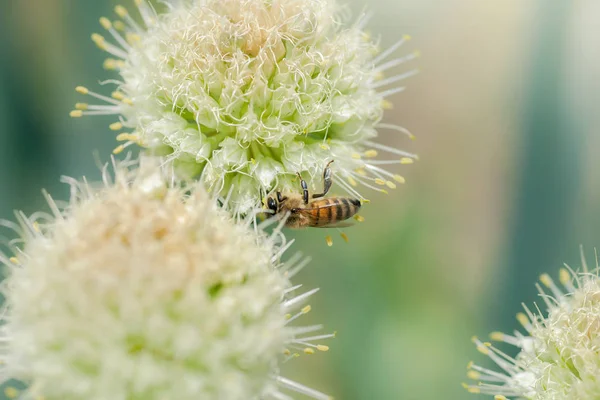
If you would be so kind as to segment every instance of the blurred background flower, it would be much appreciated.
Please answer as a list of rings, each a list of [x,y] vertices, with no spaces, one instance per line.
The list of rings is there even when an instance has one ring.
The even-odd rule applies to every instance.
[[[519,326],[514,317],[522,302],[530,304],[538,298],[531,288],[540,273],[578,260],[578,244],[593,248],[600,232],[600,161],[598,157],[600,114],[594,109],[600,102],[600,50],[597,46],[599,3],[592,0],[539,0],[482,2],[474,0],[376,0],[367,5],[374,17],[366,27],[388,47],[402,34],[413,35],[411,45],[421,50],[421,74],[406,82],[409,89],[390,98],[394,105],[383,122],[402,124],[418,136],[412,148],[422,159],[405,174],[407,183],[387,196],[372,196],[378,207],[364,206],[365,223],[347,230],[351,244],[338,240],[331,249],[324,244],[324,232],[312,230],[295,233],[297,247],[313,257],[311,265],[298,279],[324,290],[315,305],[314,322],[324,319],[340,333],[327,358],[304,357],[286,376],[306,382],[341,399],[463,399],[468,395],[461,386],[467,363],[474,355],[469,337],[498,329],[510,330]],[[117,1],[84,2],[72,0],[6,0],[0,6],[0,44],[4,61],[0,66],[0,218],[10,218],[15,207],[30,213],[41,207],[40,187],[66,195],[57,178],[62,175],[98,177],[91,150],[96,148],[105,160],[115,146],[114,135],[106,129],[112,118],[72,120],[67,115],[78,98],[73,87],[94,77],[105,76],[102,68],[103,54],[90,43],[90,33],[98,29],[98,16],[110,14]],[[365,8],[364,0],[348,0],[355,16]],[[379,140],[398,148],[402,137],[391,134]]]

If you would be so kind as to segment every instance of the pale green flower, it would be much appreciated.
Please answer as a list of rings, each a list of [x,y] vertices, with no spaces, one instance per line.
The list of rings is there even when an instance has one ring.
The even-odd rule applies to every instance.
[[[278,375],[281,363],[302,353],[329,350],[321,341],[334,335],[314,333],[322,329],[320,325],[298,326],[294,323],[311,309],[305,303],[317,290],[298,293],[300,286],[291,286],[289,280],[306,262],[300,256],[282,264],[280,257],[288,246],[278,228],[270,237],[255,226],[236,222],[199,186],[183,188],[173,185],[171,175],[153,163],[144,163],[139,168],[127,161],[117,166],[115,180],[105,171],[103,183],[98,186],[66,178],[71,187],[71,199],[63,209],[47,195],[52,215],[38,213],[29,218],[19,213],[19,226],[4,222],[19,232],[23,239],[12,242],[13,257],[0,256],[8,272],[1,288],[5,301],[0,328],[2,372],[3,379],[19,379],[29,387],[21,395],[12,387],[8,396],[28,399],[43,396],[45,400],[220,399],[288,399],[286,392],[296,392],[322,400],[330,397]]]
[[[225,195],[232,189],[231,204],[233,210],[243,214],[259,206],[262,198],[273,190],[300,191],[296,175],[299,171],[313,190],[320,188],[323,168],[332,159],[337,184],[352,197],[364,199],[356,187],[362,185],[383,192],[405,179],[384,169],[390,164],[410,164],[417,156],[377,142],[378,129],[413,137],[407,130],[397,125],[381,123],[387,97],[405,89],[397,84],[417,71],[395,72],[383,80],[384,73],[418,56],[416,52],[393,59],[392,54],[407,40],[407,35],[382,54],[363,28],[368,19],[363,15],[356,23],[346,25],[339,5],[332,0],[187,0],[166,2],[165,12],[157,14],[145,0],[138,0],[136,12],[131,14],[122,6],[116,6],[117,21],[101,18],[100,23],[108,32],[108,38],[94,33],[93,41],[113,58],[106,59],[105,68],[119,71],[120,79],[107,81],[114,89],[112,95],[103,95],[78,86],[78,92],[100,100],[99,106],[80,102],[70,115],[116,115],[119,119],[110,129],[123,132],[116,137],[123,142],[115,152],[137,143],[173,161],[180,176],[198,178],[206,182],[209,188]]]
[[[517,315],[518,320],[526,331],[526,335],[516,330],[513,335],[495,332],[490,335],[492,340],[507,343],[518,348],[520,353],[514,358],[487,342],[483,342],[476,338],[473,339],[479,351],[491,359],[499,369],[493,371],[470,362],[468,376],[480,383],[465,386],[469,392],[495,395],[496,400],[502,400],[508,397],[535,400],[552,400],[567,399],[590,400],[600,398],[600,280],[597,266],[594,271],[590,272],[583,260],[583,272],[574,273],[569,267],[560,270],[560,286],[554,282],[548,274],[543,274],[540,278],[542,285],[536,285],[547,310],[546,314],[542,313],[536,305],[536,313],[525,307],[525,312]]]

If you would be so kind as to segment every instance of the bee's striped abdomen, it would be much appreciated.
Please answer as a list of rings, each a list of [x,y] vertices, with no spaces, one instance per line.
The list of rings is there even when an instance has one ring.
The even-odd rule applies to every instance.
[[[342,197],[334,197],[315,200],[310,203],[308,208],[311,219],[311,225],[318,227],[335,224],[337,222],[343,221],[351,217],[357,213],[361,205],[359,200]]]

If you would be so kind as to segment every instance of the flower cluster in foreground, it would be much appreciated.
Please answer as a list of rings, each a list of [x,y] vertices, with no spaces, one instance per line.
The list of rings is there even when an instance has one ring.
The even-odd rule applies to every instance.
[[[310,310],[306,302],[316,289],[295,294],[301,286],[291,286],[289,280],[306,262],[299,256],[283,264],[279,258],[288,246],[277,228],[269,237],[255,226],[234,221],[199,185],[183,188],[173,184],[172,174],[158,167],[155,161],[142,160],[141,164],[125,161],[115,166],[115,174],[103,173],[103,183],[94,185],[68,178],[71,189],[71,200],[62,208],[47,195],[51,214],[37,213],[29,218],[19,212],[19,224],[2,223],[19,232],[21,238],[10,243],[13,256],[0,255],[0,262],[5,265],[8,275],[2,283],[2,293],[5,298],[0,328],[2,380],[18,379],[28,387],[21,393],[11,386],[6,392],[9,396],[29,399],[41,396],[48,400],[217,399],[288,399],[287,391],[293,391],[322,400],[330,397],[278,375],[281,363],[302,353],[310,354],[329,349],[320,342],[334,335],[316,333],[322,326],[294,326],[293,322]]]
[[[517,331],[512,335],[497,332],[491,333],[491,339],[515,346],[520,350],[515,358],[508,355],[488,342],[483,342],[476,338],[473,339],[479,351],[490,358],[501,370],[493,370],[469,363],[468,377],[480,382],[475,385],[464,385],[469,392],[495,395],[496,400],[505,400],[507,396],[525,399],[568,399],[591,400],[600,398],[600,279],[597,268],[592,273],[583,261],[583,272],[575,273],[569,268],[561,268],[559,278],[561,287],[553,281],[549,275],[543,274],[540,279],[542,285],[537,285],[541,297],[547,308],[547,317],[540,312],[534,313],[525,306],[525,313],[518,314],[517,318],[527,333],[523,334]]]
[[[166,155],[174,164],[179,176],[201,179],[213,190],[225,195],[234,187],[230,201],[232,210],[244,214],[259,206],[264,195],[276,189],[298,191],[297,173],[301,173],[313,189],[321,185],[320,178],[326,162],[335,160],[336,183],[351,196],[364,199],[356,188],[361,185],[383,192],[405,179],[384,169],[391,164],[411,164],[416,155],[374,141],[380,129],[412,136],[404,127],[381,123],[383,111],[390,104],[385,98],[404,89],[398,82],[416,73],[414,69],[383,76],[394,68],[417,57],[417,53],[391,57],[409,37],[405,37],[382,53],[363,29],[368,19],[364,15],[352,24],[345,24],[341,8],[332,0],[183,0],[166,2],[164,12],[157,14],[145,0],[136,0],[137,11],[131,14],[123,5],[115,8],[117,19],[101,18],[100,23],[109,36],[91,35],[96,45],[110,55],[104,65],[106,69],[119,71],[120,79],[106,82],[116,85],[111,95],[104,95],[79,86],[76,91],[99,100],[100,104],[78,103],[71,116],[114,115],[119,118],[109,127],[118,133],[117,140],[124,142],[114,151],[119,152],[131,144],[140,144],[154,154]]]

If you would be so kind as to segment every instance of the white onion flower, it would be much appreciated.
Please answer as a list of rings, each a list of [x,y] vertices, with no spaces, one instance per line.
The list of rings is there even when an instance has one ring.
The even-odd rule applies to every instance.
[[[78,103],[71,116],[114,115],[118,118],[109,128],[119,132],[117,139],[124,142],[115,149],[116,154],[132,144],[140,144],[152,153],[166,156],[173,162],[180,177],[202,179],[212,189],[224,195],[233,187],[231,207],[242,215],[258,205],[264,195],[276,189],[299,191],[298,172],[314,190],[320,188],[322,172],[328,161],[335,160],[334,171],[340,179],[335,180],[344,191],[356,198],[363,199],[357,188],[361,185],[383,192],[405,179],[384,169],[393,164],[410,164],[416,159],[415,155],[377,142],[378,129],[413,136],[404,127],[381,122],[384,109],[391,104],[385,99],[405,88],[398,83],[416,73],[415,69],[386,74],[394,68],[417,57],[416,52],[394,58],[393,54],[410,38],[406,36],[382,53],[363,29],[368,19],[364,14],[356,23],[346,24],[341,8],[332,0],[175,0],[164,2],[164,12],[158,13],[144,0],[136,0],[137,11],[131,14],[123,5],[115,8],[117,20],[101,18],[100,23],[109,36],[91,35],[96,45],[110,55],[104,64],[107,69],[118,71],[121,78],[104,82],[114,87],[104,95],[80,86],[76,91],[99,100],[99,104]]]
[[[468,377],[480,383],[470,385],[463,384],[469,392],[495,395],[495,400],[504,400],[508,397],[513,398],[536,400],[551,400],[568,399],[591,400],[600,398],[600,279],[597,266],[594,271],[589,271],[584,259],[582,272],[577,273],[568,267],[560,269],[560,286],[547,274],[543,274],[540,278],[542,285],[537,284],[538,291],[547,308],[547,316],[536,307],[537,312],[533,312],[525,306],[525,313],[518,313],[517,318],[525,330],[526,334],[516,331],[511,335],[499,332],[495,332],[490,335],[492,340],[506,343],[519,349],[518,355],[513,358],[488,342],[483,342],[477,338],[473,339],[479,351],[489,357],[499,368],[494,370],[477,365],[471,362],[468,366]]]
[[[19,232],[22,238],[9,243],[13,256],[0,254],[0,260],[9,274],[2,284],[2,293],[5,298],[0,328],[2,380],[18,379],[28,387],[20,393],[13,385],[6,390],[7,396],[25,399],[43,398],[47,400],[216,399],[289,399],[288,391],[302,393],[310,398],[324,400],[328,396],[279,375],[280,364],[302,352],[308,354],[329,349],[320,342],[334,335],[314,333],[322,329],[320,325],[298,326],[293,323],[311,309],[305,302],[318,290],[300,291],[300,286],[291,286],[289,280],[307,261],[298,256],[283,264],[279,258],[289,245],[278,229],[270,236],[244,222],[237,222],[199,186],[183,188],[173,184],[172,176],[153,162],[149,164],[125,161],[115,167],[115,177],[105,171],[103,183],[97,185],[66,178],[71,187],[71,200],[61,207],[47,195],[52,214],[37,213],[30,217],[18,212],[19,224],[1,223]]]

